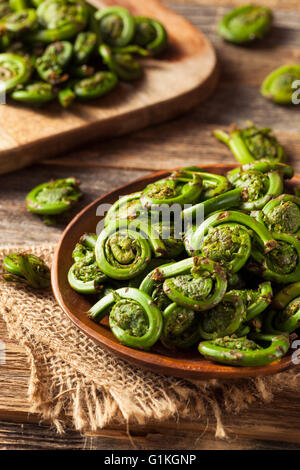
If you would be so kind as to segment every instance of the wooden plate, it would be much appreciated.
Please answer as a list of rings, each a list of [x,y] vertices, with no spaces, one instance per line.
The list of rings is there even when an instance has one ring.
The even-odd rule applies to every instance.
[[[112,203],[121,196],[143,189],[146,185],[169,174],[167,171],[161,171],[141,178],[129,184],[124,185],[101,197],[89,205],[76,216],[64,231],[55,253],[52,269],[52,288],[57,301],[63,310],[75,325],[98,344],[110,350],[130,363],[164,374],[193,379],[218,378],[234,379],[262,375],[270,375],[286,369],[292,365],[291,356],[287,356],[280,361],[261,367],[232,367],[211,362],[201,357],[197,351],[172,353],[159,345],[155,345],[152,352],[137,351],[122,345],[118,342],[111,332],[106,321],[99,325],[90,320],[86,314],[92,304],[88,296],[83,296],[72,290],[67,281],[67,274],[72,262],[72,252],[75,245],[83,233],[96,232],[96,227],[102,218],[95,214],[99,204]],[[199,166],[202,170],[222,174],[236,166],[234,165],[219,165],[211,166]],[[300,176],[295,176],[290,184],[300,185]]]
[[[201,32],[182,17],[167,8],[157,0],[89,0],[97,7],[102,8],[116,3],[129,9],[132,14],[139,16],[150,16],[159,20],[166,26],[170,37],[170,47],[159,59],[148,59],[143,62],[145,70],[144,78],[133,83],[122,83],[110,94],[100,99],[82,103],[76,102],[68,109],[62,109],[59,104],[54,102],[38,110],[34,110],[8,100],[7,104],[0,106],[0,174],[15,170],[43,158],[56,156],[93,140],[120,135],[167,120],[188,110],[208,97],[215,88],[218,77],[215,52],[211,44]]]

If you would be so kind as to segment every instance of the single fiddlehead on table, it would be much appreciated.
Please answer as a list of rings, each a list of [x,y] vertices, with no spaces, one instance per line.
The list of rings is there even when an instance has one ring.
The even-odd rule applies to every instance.
[[[287,105],[291,105],[293,96],[295,89],[293,85],[295,81],[300,80],[300,64],[295,64],[291,65],[282,66],[278,68],[268,75],[265,79],[261,87],[261,94],[266,98],[278,104]]]
[[[225,14],[218,26],[218,32],[227,41],[237,44],[243,44],[252,42],[258,39],[262,39],[270,29],[272,22],[272,14],[271,9],[253,5],[243,5],[245,6],[238,7]]]
[[[139,289],[152,296],[155,287],[163,282],[163,288],[164,292],[170,300],[184,307],[199,311],[211,309],[221,301],[227,289],[227,282],[226,273],[219,264],[204,257],[193,257],[162,267],[156,269],[145,278]]]
[[[42,215],[55,215],[60,214],[70,209],[71,206],[78,201],[81,196],[81,193],[79,189],[79,181],[74,178],[67,178],[41,184],[34,188],[26,197],[26,204],[28,209],[32,212]]]
[[[243,165],[261,159],[275,159],[281,162],[285,161],[287,157],[284,148],[279,143],[275,136],[271,134],[271,128],[264,128],[260,129],[253,125],[251,125],[244,129],[238,129],[235,125],[228,135],[224,130],[215,130],[214,135],[217,139],[224,143],[228,146],[239,163]]]
[[[252,340],[244,337],[239,338],[231,337],[218,338],[210,341],[204,341],[199,344],[199,352],[205,357],[211,360],[225,364],[237,366],[261,366],[269,364],[280,359],[285,355],[289,348],[289,340],[287,335],[279,335],[263,334],[257,333],[252,336]]]
[[[142,17],[135,17],[135,34],[133,40],[134,43],[147,49],[151,54],[156,55],[160,54],[166,49],[168,42],[168,36],[166,30],[162,24],[158,21],[150,18]]]
[[[4,258],[3,267],[8,274],[3,274],[3,276],[6,281],[24,284],[37,289],[44,289],[50,287],[50,270],[43,260],[35,255],[23,253],[14,253]]]
[[[96,303],[88,312],[90,318],[99,323],[109,310],[109,321],[112,332],[121,343],[127,346],[137,349],[147,350],[157,342],[161,334],[163,323],[161,312],[148,295],[135,288],[121,288],[109,294]]]

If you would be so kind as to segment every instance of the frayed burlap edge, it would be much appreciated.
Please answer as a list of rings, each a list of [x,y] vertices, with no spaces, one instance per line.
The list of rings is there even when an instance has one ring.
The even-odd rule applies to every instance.
[[[0,280],[0,312],[5,320],[10,338],[14,339],[25,348],[30,366],[30,378],[28,388],[28,396],[32,412],[40,413],[42,418],[54,424],[60,434],[68,423],[72,423],[76,430],[96,430],[115,423],[140,424],[185,419],[199,420],[205,423],[212,413],[216,420],[216,438],[226,438],[226,431],[222,423],[222,413],[237,413],[246,408],[256,401],[267,402],[271,401],[275,390],[286,386],[293,387],[298,386],[298,374],[293,370],[271,377],[242,380],[232,382],[219,380],[193,381],[159,375],[133,366],[96,345],[73,325],[57,305],[51,292],[38,292]],[[46,245],[32,247],[28,246],[22,247],[22,251],[34,253],[50,264],[54,247]],[[0,250],[0,263],[6,255],[21,247],[5,247]]]

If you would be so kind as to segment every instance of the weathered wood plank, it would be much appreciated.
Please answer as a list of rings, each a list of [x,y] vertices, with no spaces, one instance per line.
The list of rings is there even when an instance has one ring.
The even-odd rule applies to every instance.
[[[300,5],[298,0],[284,0],[284,2],[281,0],[256,0],[254,4],[267,6],[271,8],[296,10],[300,10]],[[210,3],[212,3],[216,6],[221,6],[232,7],[246,4],[244,0],[214,0]],[[206,5],[209,3],[208,0],[172,0],[172,3],[177,4],[190,5],[188,4]],[[162,0],[162,2],[167,4],[170,2],[167,0]]]
[[[109,451],[113,449],[124,450],[179,450],[183,449],[192,450],[262,450],[266,449],[273,450],[283,449],[294,450],[299,448],[298,444],[276,441],[259,440],[259,437],[251,440],[244,437],[237,439],[233,436],[226,440],[217,440],[209,433],[201,435],[201,430],[190,431],[163,429],[153,429],[149,428],[142,431],[131,430],[130,438],[125,430],[115,429],[106,429],[99,433],[81,434],[70,429],[63,435],[58,435],[47,426],[36,423],[14,423],[3,420],[0,424],[0,450],[8,449],[13,450],[77,450],[105,450]],[[166,432],[169,436],[166,442]]]

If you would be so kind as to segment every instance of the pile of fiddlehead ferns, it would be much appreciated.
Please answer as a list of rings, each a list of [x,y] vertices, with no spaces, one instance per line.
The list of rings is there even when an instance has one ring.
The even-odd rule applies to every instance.
[[[73,252],[74,263],[69,272],[69,284],[79,293],[96,295],[96,302],[87,314],[97,323],[108,315],[111,331],[121,343],[129,347],[148,350],[158,342],[171,351],[195,348],[205,357],[221,363],[239,366],[260,366],[279,360],[289,350],[289,334],[295,331],[300,325],[300,220],[299,198],[289,192],[285,182],[293,177],[293,168],[283,162],[285,152],[268,129],[259,130],[252,126],[246,134],[246,143],[242,141],[251,156],[242,166],[228,172],[226,176],[204,172],[198,166],[178,169],[164,179],[151,183],[141,191],[122,197],[111,206],[104,219],[104,228],[99,235],[84,234]],[[234,144],[233,148],[238,152],[242,146]],[[227,139],[235,139],[235,134]]]
[[[30,106],[41,106],[57,98],[62,107],[68,107],[75,99],[86,100],[98,98],[110,92],[117,84],[119,80],[132,81],[140,78],[144,71],[136,56],[148,57],[158,55],[166,49],[168,42],[167,32],[162,24],[155,19],[143,17],[135,17],[123,7],[115,6],[97,10],[83,0],[4,0],[0,5],[0,79],[5,92],[14,100]]]

